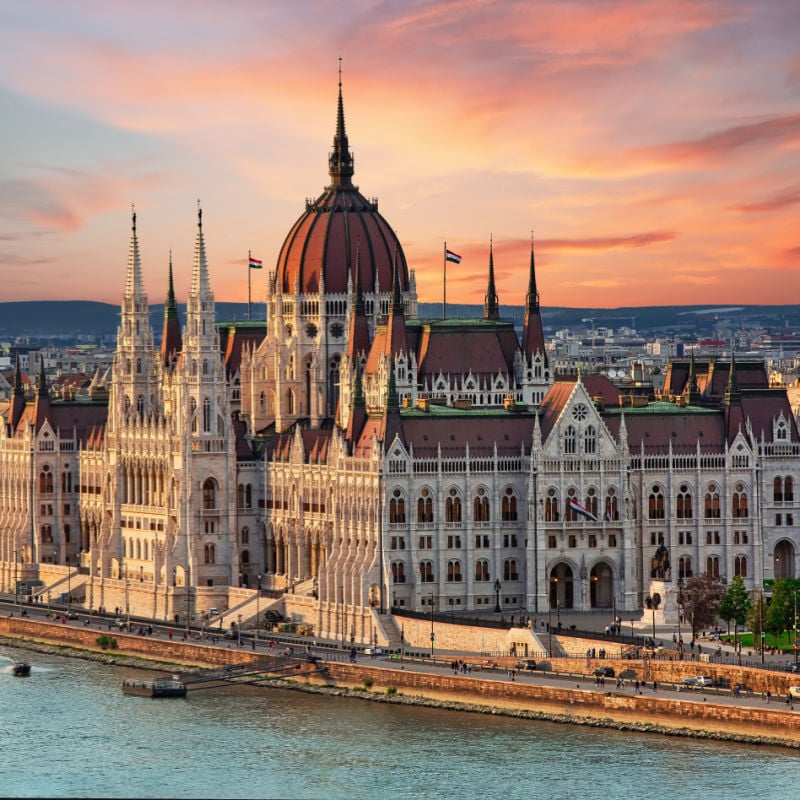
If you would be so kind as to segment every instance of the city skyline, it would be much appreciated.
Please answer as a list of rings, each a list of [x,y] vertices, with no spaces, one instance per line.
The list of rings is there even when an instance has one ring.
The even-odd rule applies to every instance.
[[[355,182],[397,231],[424,302],[441,301],[443,242],[463,259],[446,270],[448,303],[482,302],[491,236],[500,303],[519,306],[525,299],[532,229],[543,305],[606,307],[708,303],[781,303],[800,292],[797,211],[800,201],[800,19],[792,2],[350,3],[331,16],[327,4],[197,3],[58,3],[42,0],[26,5],[0,1],[0,108],[3,116],[0,214],[0,276],[3,300],[89,299],[118,304],[125,280],[131,205],[135,205],[146,289],[152,304],[164,300],[171,250],[179,303],[188,291],[198,198],[202,202],[212,284],[218,301],[247,301],[248,250],[266,267],[253,273],[253,299],[261,302],[282,241],[305,204],[328,184],[327,159],[334,131],[339,57],[342,61],[346,126],[355,161]]]

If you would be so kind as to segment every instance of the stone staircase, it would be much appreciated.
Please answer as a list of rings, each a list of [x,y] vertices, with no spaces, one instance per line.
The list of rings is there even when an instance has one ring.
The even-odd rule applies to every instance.
[[[39,603],[43,603],[47,602],[49,592],[50,602],[60,602],[60,596],[68,592],[76,602],[81,602],[85,596],[85,586],[88,580],[88,575],[82,573],[78,568],[70,569],[70,574],[62,576],[49,585],[39,587],[32,593],[32,597]]]
[[[386,640],[381,646],[391,651],[401,651],[403,648],[403,641],[401,633],[394,616],[390,614],[374,612],[374,615],[380,629],[384,635]]]
[[[231,623],[239,624],[239,616],[241,616],[242,629],[255,627],[256,615],[263,621],[265,612],[273,608],[280,610],[283,602],[282,598],[257,597],[254,593],[253,596],[247,598],[209,619],[208,624],[209,630],[218,628],[223,630],[231,627]]]

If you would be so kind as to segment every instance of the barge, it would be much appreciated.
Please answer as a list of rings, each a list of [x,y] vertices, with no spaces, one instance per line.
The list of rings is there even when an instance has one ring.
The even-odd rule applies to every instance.
[[[158,698],[169,697],[185,697],[187,693],[187,688],[186,684],[174,676],[173,678],[159,678],[152,680],[124,679],[122,686],[123,694],[134,696]]]

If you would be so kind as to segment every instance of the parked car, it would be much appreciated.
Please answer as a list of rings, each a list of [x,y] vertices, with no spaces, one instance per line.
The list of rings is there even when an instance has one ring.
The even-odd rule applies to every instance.
[[[784,666],[784,670],[791,673],[800,673],[800,661],[787,662]]]
[[[383,650],[379,647],[370,646],[370,647],[365,648],[364,653],[366,655],[375,656],[383,654]]]
[[[531,671],[536,670],[536,661],[533,659],[523,659],[518,661],[515,665],[515,669],[520,670],[529,670]]]
[[[71,610],[68,610],[64,612],[63,616],[70,620],[76,620],[78,619],[78,615],[75,611]]]
[[[482,667],[490,668],[494,668],[498,667],[498,663],[495,661],[490,659],[486,659],[481,662]]]
[[[598,666],[593,670],[593,675],[597,677],[615,677],[615,672],[613,668],[609,666]]]
[[[788,691],[788,695],[793,699],[800,699],[800,686],[791,686]]]
[[[712,686],[713,680],[707,676],[691,676],[683,679],[682,683],[686,686],[707,687]]]

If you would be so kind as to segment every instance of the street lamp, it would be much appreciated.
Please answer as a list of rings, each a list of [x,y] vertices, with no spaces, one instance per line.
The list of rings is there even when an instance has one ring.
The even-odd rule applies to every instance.
[[[682,654],[683,647],[682,643],[681,628],[682,606],[682,598],[683,578],[679,576],[677,580],[678,594],[678,651]],[[734,621],[735,627],[736,625],[735,619]],[[736,635],[733,639],[736,640]],[[735,631],[736,633],[736,626]]]
[[[800,642],[798,642],[798,628],[797,605],[797,593],[800,586],[796,585],[794,588],[794,643],[793,643],[795,663],[798,663],[798,646]]]
[[[241,633],[242,615],[240,612],[238,615],[237,638],[237,642],[240,647],[241,645]]]
[[[560,615],[560,598],[558,585],[559,579],[557,576],[553,577],[553,581],[555,585],[555,589],[557,612],[557,629],[560,633],[561,628]]]
[[[655,617],[656,605],[653,597],[648,595],[647,600],[652,611],[652,619],[653,645],[655,648],[656,634],[656,628]]]
[[[498,577],[498,579],[496,579],[494,584],[494,588],[496,595],[496,600],[495,613],[500,613],[501,611],[500,598],[501,584]]]
[[[14,603],[16,607],[18,604],[18,591],[19,587],[18,574],[18,552],[15,548],[13,552],[14,562],[14,580],[15,596]]]
[[[430,614],[431,624],[430,639],[431,655],[431,659],[433,662],[434,654],[434,643],[435,639],[434,624],[434,594],[432,591],[430,594]]]
[[[258,573],[257,578],[258,581],[256,589],[256,600],[257,604],[256,623],[255,634],[256,642],[258,639],[259,626],[260,608],[260,586],[262,577],[262,573]]]
[[[126,632],[130,633],[130,613],[129,594],[130,580],[126,577],[125,588],[126,617]]]
[[[68,581],[67,604],[67,610],[69,613],[71,602],[71,580],[70,559],[69,555],[66,556],[67,574]]]

